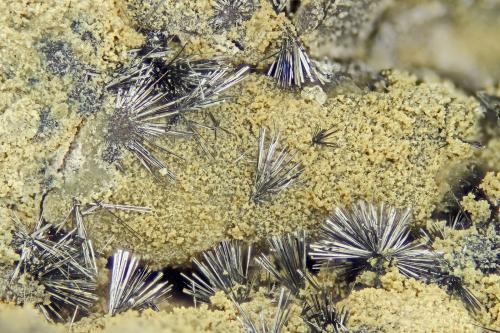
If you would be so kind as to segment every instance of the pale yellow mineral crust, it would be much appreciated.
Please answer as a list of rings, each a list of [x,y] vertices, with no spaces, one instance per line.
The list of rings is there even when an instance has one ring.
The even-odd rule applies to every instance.
[[[396,272],[391,272],[382,277],[383,288],[376,289],[368,288],[353,292],[342,303],[351,308],[349,324],[353,327],[365,325],[373,329],[378,329],[382,332],[462,332],[482,332],[479,328],[473,325],[473,318],[471,318],[461,302],[455,299],[450,299],[446,292],[435,285],[427,285],[412,279],[406,279]]]
[[[481,188],[486,194],[493,202],[498,202],[500,199],[500,172],[488,172],[485,176],[480,186]]]
[[[472,221],[481,222],[487,221],[491,214],[491,208],[487,200],[476,200],[474,194],[470,193],[468,195],[463,197],[461,203],[462,206],[466,212],[470,213]]]
[[[74,331],[76,333],[91,333],[95,332],[110,333],[132,333],[136,332],[153,333],[159,332],[166,333],[189,333],[193,332],[214,333],[223,333],[227,332],[244,333],[234,311],[209,310],[206,305],[196,308],[177,307],[168,312],[163,311],[157,312],[149,310],[140,313],[131,311],[112,317],[107,316],[98,318],[89,318],[76,325]]]
[[[29,306],[21,307],[10,304],[0,303],[0,332],[5,333],[18,333],[22,332],[31,333],[60,333],[67,332],[67,329],[60,325],[49,324],[41,314],[35,309]]]
[[[2,207],[0,207],[0,219],[3,223],[0,223],[0,265],[12,265],[18,258],[18,256],[10,245],[12,241],[12,234],[14,227],[9,210]]]

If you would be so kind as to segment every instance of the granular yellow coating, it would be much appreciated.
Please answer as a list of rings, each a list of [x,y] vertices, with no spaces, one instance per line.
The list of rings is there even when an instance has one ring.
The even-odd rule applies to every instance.
[[[427,285],[412,279],[407,279],[394,271],[388,273],[381,278],[382,288],[378,289],[370,288],[353,291],[341,304],[346,305],[350,310],[349,327],[356,327],[364,325],[372,329],[378,329],[382,332],[410,332],[414,333],[421,332],[482,332],[479,328],[473,325],[473,320],[460,301],[452,298],[443,290],[435,285]]]
[[[483,179],[481,184],[480,187],[493,202],[500,200],[500,173],[498,172],[488,172]]]
[[[500,278],[498,274],[488,274],[484,275],[480,271],[473,268],[471,264],[462,270],[456,270],[455,273],[463,277],[464,285],[470,290],[480,303],[482,308],[478,314],[474,316],[475,321],[487,326],[487,327],[500,328],[500,311],[499,307],[500,299]],[[457,302],[461,302],[458,298]]]
[[[177,307],[168,312],[164,311],[156,312],[149,310],[140,313],[131,311],[112,317],[108,316],[100,317],[88,317],[74,324],[71,331],[77,333],[126,333],[131,332],[158,333],[189,333],[193,332],[220,333],[232,332],[237,333],[243,333],[242,327],[237,318],[235,310],[220,311],[216,310],[209,310],[205,305],[198,308],[192,308]],[[47,323],[45,318],[35,309],[29,306],[21,307],[0,302],[0,332],[5,333],[17,333],[21,332],[38,333],[51,333],[68,332],[68,328],[61,325],[55,325]]]
[[[500,137],[497,136],[490,139],[485,149],[481,150],[478,155],[480,162],[482,162],[487,170],[491,170],[496,172],[500,172]]]
[[[165,333],[189,333],[193,332],[220,333],[230,332],[243,333],[241,325],[237,318],[235,311],[227,311],[211,310],[205,305],[195,308],[176,307],[168,312],[165,311],[155,312],[151,310],[147,310],[140,313],[132,311],[117,315],[113,317],[107,316],[96,318],[85,318],[74,327],[74,333],[131,333],[135,332],[154,333],[158,332]]]
[[[489,204],[487,200],[476,200],[474,193],[470,193],[463,197],[461,201],[461,205],[466,212],[470,213],[472,221],[478,222],[482,222],[487,221],[491,214],[491,209]]]
[[[12,241],[12,231],[14,230],[14,226],[11,219],[10,212],[6,209],[0,206],[0,219],[3,223],[0,223],[0,265],[13,265],[14,261],[18,259],[18,256],[10,245]]]

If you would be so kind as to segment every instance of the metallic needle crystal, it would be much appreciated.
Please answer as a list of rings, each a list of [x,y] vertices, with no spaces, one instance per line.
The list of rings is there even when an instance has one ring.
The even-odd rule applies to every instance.
[[[386,263],[396,266],[403,275],[415,278],[427,278],[435,269],[437,262],[437,256],[422,243],[410,240],[408,226],[410,218],[410,209],[401,211],[384,205],[377,206],[360,201],[352,205],[351,211],[346,211],[340,208],[336,208],[333,215],[327,219],[321,230],[320,239],[311,245],[312,251],[309,255],[320,262],[315,266],[322,267],[330,265],[347,269],[348,272],[353,273],[368,269],[381,273]]]
[[[13,236],[12,244],[16,250],[20,254],[20,258],[11,276],[11,280],[15,281],[23,274],[29,274],[41,285],[45,288],[45,292],[49,297],[49,303],[35,304],[49,321],[72,322],[76,317],[76,312],[87,315],[97,298],[96,292],[97,284],[97,266],[92,243],[87,237],[83,223],[76,213],[73,218],[76,227],[68,231],[47,222],[43,217],[42,211],[32,231],[28,231],[24,224],[14,215],[13,219],[16,227]]]
[[[217,290],[221,290],[231,298],[239,302],[245,300],[248,296],[253,286],[253,276],[249,270],[252,254],[252,250],[251,246],[244,248],[242,243],[233,239],[232,241],[223,241],[212,249],[203,253],[203,260],[193,260],[201,275],[193,273],[192,277],[182,274],[187,281],[188,288],[184,288],[184,292],[192,296],[195,304],[199,302],[210,303],[210,297],[214,295]]]
[[[300,87],[306,83],[314,83],[323,84],[328,81],[327,77],[319,70],[314,62],[311,61],[299,39],[291,34],[287,34],[283,39],[280,49],[277,54],[276,58],[268,70],[267,75],[275,78],[280,86],[285,88]]]
[[[295,154],[287,147],[280,149],[279,135],[272,136],[268,145],[266,145],[266,128],[261,128],[259,132],[258,149],[256,161],[256,165],[253,191],[250,198],[256,203],[261,203],[268,200],[273,196],[278,194],[289,187],[296,182],[302,173],[303,169],[300,164],[293,161]]]
[[[332,141],[331,142],[331,137],[334,133],[338,132],[332,128],[328,129],[324,129],[319,127],[315,128],[311,142],[314,145],[321,145],[329,147],[335,147],[336,143]]]
[[[101,158],[110,163],[120,163],[123,151],[128,151],[137,159],[148,172],[156,176],[160,175],[175,180],[175,175],[165,163],[156,156],[159,151],[177,158],[182,158],[171,149],[158,142],[166,139],[193,138],[202,147],[204,152],[208,152],[202,139],[188,115],[193,112],[224,102],[230,97],[222,94],[228,89],[243,80],[249,69],[247,65],[236,69],[226,63],[224,59],[215,58],[210,60],[193,60],[177,57],[168,63],[164,58],[168,52],[163,49],[154,49],[141,56],[137,55],[130,67],[123,69],[107,87],[117,90],[115,109],[109,120],[105,137],[106,147]]]
[[[139,310],[150,308],[157,310],[157,305],[166,299],[172,287],[168,283],[168,281],[161,282],[163,275],[161,272],[155,273],[150,270],[147,266],[143,267],[139,265],[140,261],[138,257],[134,256],[128,251],[118,250],[113,256],[111,281],[109,291],[108,310],[109,314],[114,315],[126,311],[130,309]]]
[[[347,333],[348,331],[346,324],[348,316],[348,311],[344,308],[338,309],[334,301],[334,295],[325,289],[317,292],[309,296],[306,300],[302,313],[302,317],[309,327],[312,333]]]
[[[269,247],[271,254],[269,257],[263,254],[256,260],[270,273],[272,277],[282,285],[290,290],[294,295],[298,295],[300,291],[305,285],[304,274],[307,270],[307,250],[306,235],[305,231],[298,231],[294,233],[281,236],[274,236],[268,240]]]

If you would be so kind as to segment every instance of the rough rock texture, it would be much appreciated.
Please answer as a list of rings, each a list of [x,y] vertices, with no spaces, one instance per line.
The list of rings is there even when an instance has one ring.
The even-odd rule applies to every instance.
[[[319,272],[317,279],[335,292],[352,314],[347,324],[356,332],[479,332],[473,323],[500,328],[500,282],[498,272],[498,216],[487,222],[500,198],[500,132],[495,112],[477,101],[476,89],[499,97],[499,4],[490,0],[335,1],[305,0],[294,10],[277,14],[269,1],[247,1],[241,15],[234,19],[218,1],[150,0],[88,0],[84,1],[34,0],[3,0],[0,17],[0,332],[64,332],[69,326],[50,325],[28,304],[47,301],[44,291],[30,275],[12,283],[9,278],[18,256],[12,247],[13,212],[27,225],[33,225],[44,197],[44,215],[52,224],[65,221],[73,196],[87,204],[95,200],[151,207],[152,213],[116,212],[122,221],[103,210],[88,219],[89,236],[95,241],[100,266],[98,301],[91,316],[73,324],[73,332],[242,332],[242,327],[230,300],[217,293],[210,307],[179,307],[175,298],[160,311],[128,312],[114,317],[104,316],[109,276],[106,259],[117,247],[131,250],[155,268],[174,266],[189,267],[189,259],[223,239],[234,238],[261,244],[268,236],[306,228],[313,235],[335,205],[349,206],[356,198],[413,208],[412,228],[425,227],[448,202],[447,192],[467,177],[473,164],[486,174],[475,193],[467,192],[458,200],[474,222],[468,230],[448,230],[448,236],[432,244],[450,264],[451,268],[484,306],[476,317],[466,311],[462,302],[435,284],[423,284],[391,272],[382,277],[382,288],[373,287],[373,274],[366,272],[359,279],[364,288],[356,290],[334,272]],[[146,45],[157,46],[167,42],[187,54],[202,57],[223,56],[235,65],[252,64],[252,74],[229,92],[234,99],[198,113],[192,120],[206,123],[211,113],[228,132],[201,130],[212,158],[192,139],[160,142],[182,156],[183,161],[162,153],[157,154],[177,175],[176,183],[154,179],[133,157],[125,154],[123,172],[102,160],[106,130],[110,125],[115,96],[104,88],[113,72],[130,61],[128,50]],[[305,170],[300,182],[264,203],[258,205],[251,200],[258,132],[261,126],[280,134],[282,144],[292,147]],[[331,82],[322,87],[312,85],[299,89],[281,89],[264,74],[286,34],[298,35],[309,55],[327,69]],[[271,301],[269,289],[261,287],[244,306],[258,322],[261,311],[269,319],[273,317],[276,304]],[[306,332],[305,323],[299,318],[301,300],[293,299],[291,318],[283,332]],[[331,147],[311,145],[312,132],[319,127],[333,130]]]
[[[498,15],[499,3],[495,1],[462,1],[458,0],[436,1],[415,1],[396,1],[394,6],[386,13],[387,20],[380,23],[370,48],[369,62],[378,68],[396,67],[401,68],[410,68],[417,71],[433,71],[451,79],[462,87],[470,91],[482,89],[500,79],[500,65],[494,59],[500,51],[500,45],[488,41],[497,39],[500,26],[500,20]]]

